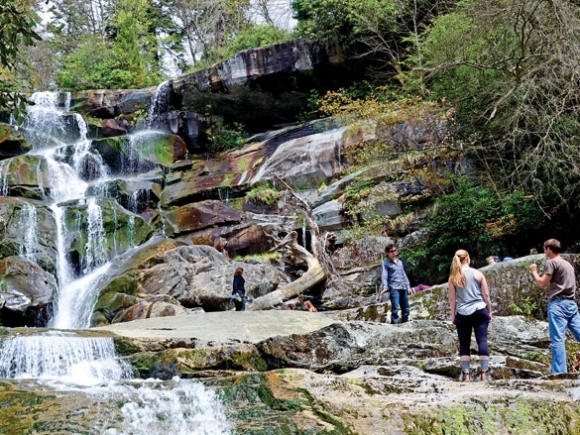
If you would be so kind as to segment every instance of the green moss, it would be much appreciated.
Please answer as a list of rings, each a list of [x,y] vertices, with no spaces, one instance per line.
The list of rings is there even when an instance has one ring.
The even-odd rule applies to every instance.
[[[418,415],[404,414],[405,433],[412,435],[484,435],[508,433],[514,435],[547,434],[576,435],[580,433],[580,428],[573,424],[580,417],[580,413],[576,406],[572,404],[543,400],[531,400],[523,398],[507,398],[489,403],[485,401],[471,404],[452,406],[433,415],[429,415],[425,413]]]
[[[271,208],[276,208],[279,198],[280,192],[268,184],[264,184],[256,187],[247,192],[246,197],[253,201],[257,201]]]
[[[119,337],[114,339],[115,349],[118,355],[125,356],[135,354],[140,352],[140,348],[128,338],[123,338]]]
[[[129,358],[129,362],[134,370],[141,374],[150,373],[153,371],[158,361],[154,354],[149,354],[141,353],[143,354],[134,355]]]
[[[122,293],[133,296],[136,296],[138,292],[138,283],[136,279],[132,276],[124,275],[113,280],[107,285],[106,290],[102,295],[110,292],[113,293]]]
[[[231,174],[227,173],[229,174],[224,174],[223,178],[220,184],[218,185],[221,187],[228,187],[232,186],[234,178],[233,174]]]
[[[278,382],[292,382],[286,378],[281,371],[274,375],[268,374],[245,375],[234,379],[220,379],[216,381],[221,392],[221,397],[223,402],[230,405],[235,404],[233,417],[236,421],[236,427],[248,434],[323,434],[348,435],[353,434],[338,419],[324,411],[306,390],[297,388],[292,394],[284,394],[284,398],[278,397],[270,387]],[[310,428],[298,427],[295,419],[296,415],[301,413],[311,414],[333,427],[320,430]]]
[[[376,322],[385,323],[387,318],[387,305],[381,305],[383,306],[375,305],[364,307],[359,308],[357,318],[363,320]],[[383,312],[379,312],[381,307]]]

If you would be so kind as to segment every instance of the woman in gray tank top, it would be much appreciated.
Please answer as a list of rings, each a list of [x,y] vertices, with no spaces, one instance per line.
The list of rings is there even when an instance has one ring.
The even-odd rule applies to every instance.
[[[486,381],[489,368],[489,350],[487,341],[488,329],[489,324],[492,320],[490,294],[485,276],[479,271],[470,267],[470,258],[468,252],[464,250],[458,250],[452,260],[448,284],[449,290],[449,299],[453,324],[456,326],[459,340],[460,361],[463,381],[470,381],[470,347],[472,331],[475,335],[478,346],[478,351],[481,368],[481,379]]]

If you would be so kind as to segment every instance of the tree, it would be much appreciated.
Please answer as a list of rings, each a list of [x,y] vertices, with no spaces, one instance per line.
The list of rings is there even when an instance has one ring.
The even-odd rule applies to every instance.
[[[420,59],[420,48],[418,44],[418,36],[432,19],[455,4],[454,0],[436,2],[423,0],[294,0],[292,4],[298,22],[297,33],[302,36],[323,42],[337,41],[350,56],[362,59],[368,74],[371,78],[381,80],[394,77],[402,84],[407,80],[405,62],[406,56],[413,55],[416,59]]]
[[[180,30],[191,55],[194,67],[203,66],[221,61],[225,58],[228,44],[236,38],[239,33],[251,24],[248,14],[250,7],[250,0],[176,0],[171,4],[170,13],[174,20],[179,23]]]
[[[512,191],[521,190],[535,195],[540,204],[555,210],[564,209],[573,216],[579,213],[580,187],[580,146],[578,142],[580,130],[580,120],[577,115],[580,108],[580,75],[577,67],[580,62],[580,7],[577,3],[560,0],[514,0],[510,1],[466,1],[453,13],[439,18],[428,31],[423,45],[424,77],[434,98],[451,100],[456,106],[456,121],[463,134],[463,143],[470,155],[478,157],[494,182]]]
[[[225,57],[229,57],[238,52],[252,48],[256,48],[272,44],[286,41],[292,38],[290,34],[272,25],[254,25],[249,26],[240,32],[237,37],[228,47],[225,53]]]
[[[109,89],[120,88],[139,88],[153,85],[161,81],[159,55],[157,49],[156,18],[158,14],[148,0],[118,0],[105,4],[101,3],[103,15],[95,21],[105,20],[98,32],[91,31],[97,29],[91,25],[74,24],[78,32],[73,46],[68,46],[66,34],[61,41],[61,63],[56,79],[58,86],[68,90],[79,90],[101,88]],[[69,25],[61,27],[63,35],[70,31]]]
[[[32,13],[25,4],[11,0],[4,0],[0,5],[0,39],[2,42],[0,45],[0,112],[9,113],[13,112],[18,117],[22,116],[26,108],[27,101],[19,91],[19,86],[13,74],[15,68],[17,63],[21,47],[33,45],[34,41],[42,38],[34,31],[36,23],[32,17]]]

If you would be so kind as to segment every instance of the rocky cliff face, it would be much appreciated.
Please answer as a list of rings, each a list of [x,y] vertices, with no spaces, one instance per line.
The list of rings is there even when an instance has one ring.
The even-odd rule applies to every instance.
[[[114,266],[105,278],[98,283],[100,295],[91,322],[97,324],[122,321],[198,307],[209,311],[229,308],[230,278],[237,264],[227,260],[237,256],[262,255],[277,244],[276,239],[294,231],[303,247],[313,249],[309,237],[313,229],[306,221],[310,218],[319,232],[327,233],[339,243],[353,219],[343,213],[342,195],[354,182],[377,186],[372,196],[364,199],[369,215],[398,216],[411,193],[403,175],[410,167],[403,155],[419,146],[428,149],[442,139],[439,126],[430,124],[434,129],[396,126],[389,130],[369,124],[366,135],[368,141],[397,139],[401,160],[378,162],[353,174],[343,175],[351,167],[345,154],[354,143],[347,129],[333,122],[319,121],[265,132],[252,138],[241,148],[213,158],[188,153],[182,136],[148,130],[104,138],[101,131],[76,125],[79,115],[58,108],[57,113],[65,128],[37,131],[25,125],[24,131],[28,139],[36,144],[33,153],[22,147],[21,155],[2,160],[2,180],[6,194],[0,201],[0,208],[7,221],[5,241],[2,246],[4,258],[22,255],[21,240],[28,235],[26,219],[34,210],[35,223],[33,254],[27,259],[49,274],[57,274],[60,249],[76,274],[83,273],[96,254],[103,260],[113,260]],[[242,260],[248,273],[248,292],[251,297],[261,297],[304,274],[306,264],[294,258],[282,256],[254,264],[249,260]],[[88,183],[82,194],[91,198],[62,203],[65,227],[72,232],[57,246],[59,222],[50,204],[59,188],[60,178],[53,176],[55,161],[42,153],[54,146],[63,152],[56,160],[71,165],[81,178],[73,183]],[[26,304],[9,302],[22,290],[7,291],[5,309],[17,309],[17,313],[4,316],[11,325],[34,324],[36,316],[24,313],[48,309],[54,290],[49,279],[35,286],[42,298],[31,297]],[[336,299],[359,287],[360,282],[345,280],[346,286],[329,285],[325,298]],[[194,258],[219,256],[207,266],[212,268],[202,280],[196,279],[200,272],[194,268],[185,273]],[[90,215],[92,208],[98,208],[103,246],[94,246]],[[435,192],[413,175],[413,195],[428,197]],[[415,164],[420,168],[429,165],[442,172],[455,162],[439,160],[433,161],[418,160]],[[188,245],[204,245],[216,250],[204,254],[193,252]],[[380,259],[382,247],[364,261],[371,264]],[[377,280],[375,275],[361,290],[367,293]],[[347,267],[362,260],[354,256],[340,266]],[[4,285],[15,286],[18,281],[6,281]],[[174,277],[171,270],[180,270]],[[282,266],[284,274],[277,272]]]
[[[351,84],[354,78],[347,61],[337,46],[324,47],[311,44],[303,40],[294,40],[238,53],[231,58],[212,67],[179,77],[161,84],[156,88],[136,90],[95,90],[73,94],[69,104],[73,109],[94,118],[94,124],[104,136],[117,135],[132,131],[136,120],[146,113],[148,126],[163,131],[175,133],[184,139],[192,151],[203,149],[204,131],[210,118],[218,117],[228,124],[241,123],[248,133],[262,132],[283,124],[294,123],[299,115],[306,107],[311,91],[316,90],[321,93]]]

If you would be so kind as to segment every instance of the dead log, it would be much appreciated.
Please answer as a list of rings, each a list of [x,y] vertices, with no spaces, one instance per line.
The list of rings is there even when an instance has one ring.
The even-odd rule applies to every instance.
[[[275,251],[285,248],[290,250],[290,254],[299,257],[305,261],[307,266],[307,270],[302,276],[288,284],[274,291],[255,299],[252,304],[247,305],[246,310],[264,310],[271,309],[281,304],[285,301],[293,298],[321,283],[326,279],[326,274],[317,258],[297,243],[297,233],[293,231],[286,236],[278,245],[270,250]]]

